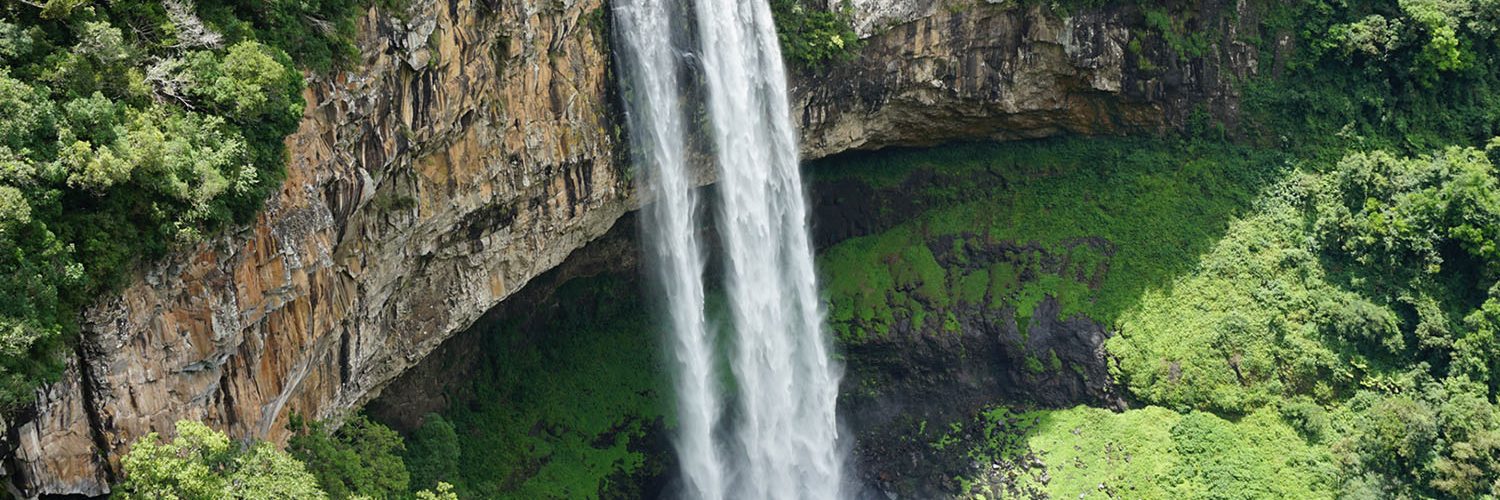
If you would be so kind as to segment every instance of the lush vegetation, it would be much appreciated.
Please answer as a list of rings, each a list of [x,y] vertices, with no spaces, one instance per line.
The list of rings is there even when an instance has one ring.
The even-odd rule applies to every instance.
[[[822,182],[852,181],[905,200],[876,210],[874,232],[837,243],[821,254],[832,328],[845,347],[900,335],[954,335],[965,312],[1009,310],[1023,333],[1045,299],[1109,327],[1110,369],[1135,409],[990,407],[969,419],[915,427],[911,438],[955,461],[954,493],[981,498],[1043,494],[1062,499],[1098,494],[1132,498],[1474,498],[1500,496],[1500,175],[1500,96],[1496,90],[1500,10],[1489,0],[1324,1],[1252,2],[1261,30],[1247,35],[1261,48],[1262,76],[1242,82],[1245,107],[1237,144],[1205,112],[1179,137],[1148,139],[1070,139],[846,156],[819,164],[814,172]],[[49,348],[65,336],[71,310],[129,260],[82,236],[101,226],[165,247],[231,222],[255,193],[240,194],[228,165],[251,165],[245,176],[274,176],[254,148],[264,140],[239,113],[268,113],[295,103],[291,81],[239,81],[289,68],[284,53],[304,50],[244,8],[198,12],[231,42],[215,47],[151,45],[152,38],[122,31],[129,69],[177,53],[189,82],[214,82],[165,94],[144,70],[140,95],[109,87],[129,78],[98,78],[77,88],[66,58],[105,68],[111,35],[120,3],[65,23],[38,10],[23,24],[0,24],[0,57],[47,39],[0,79],[0,147],[18,161],[0,164],[0,243],[17,279],[0,283],[0,326],[11,354]],[[428,417],[405,438],[360,416],[331,433],[323,424],[296,422],[290,457],[260,443],[243,447],[199,426],[181,425],[173,442],[148,435],[125,460],[121,496],[403,497],[427,488],[474,498],[596,497],[609,492],[629,496],[634,479],[660,473],[642,438],[667,423],[650,325],[632,286],[609,278],[573,281],[554,298],[568,308],[538,307],[536,317],[499,324],[486,339],[486,362],[459,393],[464,403]],[[808,9],[795,0],[772,0],[785,55],[804,69],[851,57],[858,45],[845,12]],[[1152,43],[1187,61],[1218,50],[1215,23],[1182,4],[1140,4],[1146,28],[1132,35],[1129,50],[1143,60]],[[146,125],[203,161],[175,167],[136,161]],[[0,357],[6,387],[23,387],[48,369],[46,357]],[[127,188],[147,194],[146,200],[108,201]],[[81,221],[117,209],[130,219]],[[1038,357],[1036,371],[1064,369]],[[1297,50],[1281,51],[1281,36],[1289,36]],[[216,168],[223,182],[196,168]]]
[[[362,416],[351,417],[337,433],[330,433],[324,423],[306,423],[294,417],[295,435],[287,453],[264,441],[242,444],[203,424],[186,420],[176,423],[174,437],[165,440],[154,432],[135,441],[121,463],[124,478],[114,489],[114,497],[129,499],[215,500],[220,499],[375,499],[458,500],[452,486],[439,481],[430,488],[410,492],[407,487],[408,474],[399,454],[403,450],[401,437],[391,430]]]
[[[658,358],[656,338],[635,282],[618,277],[578,279],[564,285],[547,305],[536,307],[534,317],[496,326],[486,338],[485,356],[456,405],[439,415],[430,415],[408,440],[407,458],[414,486],[425,487],[439,480],[450,481],[463,498],[596,498],[605,493],[625,498],[642,496],[635,478],[656,476],[664,465],[660,459],[647,462],[647,451],[662,452],[661,445],[640,442],[650,429],[661,430],[667,387]]]
[[[831,11],[810,7],[801,0],[771,0],[771,7],[778,33],[783,57],[795,67],[816,70],[828,63],[853,59],[862,43],[853,27],[848,4]]]
[[[1109,141],[1076,139],[1004,146],[965,146],[842,160],[819,172],[826,179],[856,178],[928,201],[929,209],[876,234],[844,241],[823,253],[832,323],[846,346],[889,335],[892,328],[929,335],[950,334],[942,317],[963,306],[1024,311],[1044,295],[1063,302],[1062,315],[1082,314],[1108,324],[1119,334],[1108,342],[1116,378],[1147,408],[1116,414],[1101,410],[1036,411],[1020,416],[1040,423],[1000,431],[927,433],[935,446],[961,446],[972,463],[1017,463],[1017,456],[1034,452],[1046,466],[1047,482],[1036,471],[1009,478],[988,477],[983,468],[964,478],[959,489],[979,496],[1039,491],[1069,497],[1100,487],[1133,497],[1160,498],[1229,490],[1246,497],[1472,497],[1492,494],[1500,469],[1500,427],[1494,399],[1500,308],[1500,178],[1489,157],[1498,150],[1454,147],[1416,156],[1356,151],[1330,164],[1191,141]],[[1102,236],[1111,252],[1081,258],[1062,242]],[[975,245],[1033,257],[987,262]]]
[[[189,0],[21,1],[0,4],[0,411],[29,402],[33,386],[60,371],[62,350],[76,330],[76,314],[101,291],[115,285],[133,263],[206,238],[219,229],[251,218],[266,195],[278,187],[284,166],[283,138],[295,128],[302,111],[303,78],[293,61],[324,70],[348,58],[357,0],[317,0],[298,2],[230,1],[197,6]]]
[[[1260,6],[1264,29],[1254,41],[1261,48],[1260,60],[1282,65],[1283,75],[1268,74],[1244,83],[1248,131],[1266,146],[1289,147],[1335,160],[1346,149],[1394,148],[1407,151],[1423,151],[1455,144],[1466,145],[1500,134],[1500,75],[1495,60],[1500,53],[1496,31],[1500,24],[1500,12],[1488,0],[1413,0],[1357,2],[1330,0],[1303,0],[1292,2],[1266,2]],[[1296,51],[1280,53],[1276,38],[1285,35],[1295,44]]]
[[[1328,446],[1342,460],[1344,492],[1369,491],[1383,495],[1468,497],[1492,492],[1500,472],[1500,433],[1492,397],[1500,386],[1492,377],[1500,303],[1494,254],[1500,231],[1500,182],[1487,156],[1474,149],[1454,148],[1418,158],[1399,158],[1383,153],[1352,153],[1324,175],[1298,173],[1269,192],[1257,212],[1236,222],[1223,240],[1202,258],[1196,270],[1163,289],[1147,293],[1137,309],[1123,317],[1119,334],[1108,346],[1119,357],[1118,374],[1134,394],[1147,401],[1185,410],[1202,409],[1233,416],[1276,408],[1312,442]]]
[[[1102,493],[1128,497],[1471,498],[1500,495],[1500,426],[1497,422],[1500,314],[1500,180],[1494,165],[1500,121],[1494,4],[1462,1],[1258,3],[1264,60],[1282,67],[1245,83],[1244,147],[1223,146],[1224,131],[1202,115],[1182,138],[1113,146],[1119,140],[1075,140],[999,147],[974,146],[849,158],[818,167],[825,178],[851,179],[918,198],[918,215],[901,216],[874,234],[836,244],[821,257],[830,299],[830,321],[846,346],[904,331],[943,336],[957,324],[944,318],[965,307],[1014,309],[1021,327],[1042,296],[1061,301],[1064,315],[1082,314],[1110,326],[1113,373],[1141,408],[1120,413],[1084,408],[984,414],[940,433],[920,426],[936,448],[960,447],[973,463],[998,465],[967,471],[956,489],[976,497],[1044,492],[1057,498]],[[1185,60],[1216,50],[1204,30],[1217,26],[1174,4],[1144,5],[1147,29],[1135,35],[1132,52],[1157,42]],[[1275,37],[1289,35],[1298,50],[1278,53]],[[994,260],[994,249],[1031,257]],[[1110,245],[1073,244],[1098,237]]]
[[[179,438],[163,446],[154,434],[132,447],[124,483],[144,495],[173,492],[180,498],[223,498],[180,487],[179,483],[206,484],[202,489],[241,484],[235,457],[253,450],[273,456],[284,467],[273,474],[299,490],[278,498],[425,498],[445,494],[466,498],[629,498],[643,496],[642,479],[662,475],[664,443],[644,440],[663,436],[665,384],[648,319],[634,280],[616,276],[571,280],[528,317],[510,318],[485,333],[480,372],[453,386],[454,407],[423,417],[421,426],[405,436],[361,414],[331,424],[291,416],[289,427],[294,433],[284,454],[264,442],[243,447],[194,422],[180,423]],[[204,439],[217,439],[213,454],[202,459],[183,450]],[[185,469],[187,462],[206,464]]]
[[[845,343],[888,335],[893,328],[933,331],[953,330],[957,311],[962,307],[1013,308],[1022,330],[1042,297],[1060,298],[1068,314],[1076,312],[1110,323],[1144,291],[1190,269],[1196,256],[1221,236],[1232,214],[1248,205],[1261,185],[1280,169],[1274,154],[1229,145],[1129,139],[1068,139],[1008,145],[954,145],[931,151],[884,152],[878,155],[845,157],[820,164],[815,174],[824,181],[853,177],[899,192],[901,197],[922,199],[929,208],[879,233],[847,240],[827,250],[819,259],[830,301],[829,323]],[[904,183],[909,177],[922,183]]]
[[[1272,413],[1256,414],[1234,423],[1208,413],[1198,412],[1182,414],[1154,406],[1117,415],[1104,410],[1081,407],[1070,410],[1042,413],[1027,445],[1046,452],[1050,482],[1044,486],[1057,497],[1075,498],[1081,494],[1098,492],[1101,484],[1105,493],[1134,498],[1316,498],[1328,496],[1325,469],[1317,466],[1320,457]],[[1032,476],[1026,476],[1027,482],[1036,482]]]
[[[293,457],[305,463],[321,488],[333,498],[389,498],[405,496],[410,488],[410,474],[402,457],[405,447],[403,438],[393,430],[360,415],[344,420],[337,432],[330,433],[326,422],[307,422],[294,414],[290,427],[296,433],[289,441],[287,449]]]
[[[965,457],[986,467],[972,476],[959,478],[957,490],[962,496],[978,498],[1088,498],[1096,495],[1107,498],[1331,498],[1334,470],[1325,449],[1307,444],[1294,428],[1285,423],[1274,411],[1262,411],[1231,421],[1207,412],[1181,413],[1155,406],[1116,414],[1099,408],[1079,407],[1066,410],[1013,413],[1002,407],[985,410],[974,419],[956,422],[944,429],[925,429],[916,438],[929,440],[929,446],[938,450],[962,445]]]
[[[121,462],[124,479],[115,489],[115,497],[131,499],[297,498],[318,499],[327,497],[318,487],[316,481],[300,462],[268,443],[260,442],[248,446],[232,441],[225,435],[197,422],[183,421],[176,425],[175,437],[164,442],[153,432],[136,441]]]

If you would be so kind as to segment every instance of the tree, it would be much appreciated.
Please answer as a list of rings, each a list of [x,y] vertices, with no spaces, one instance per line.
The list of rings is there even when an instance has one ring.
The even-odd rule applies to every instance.
[[[202,423],[184,420],[175,424],[176,437],[163,442],[157,433],[150,433],[136,441],[121,462],[125,478],[116,489],[115,495],[123,499],[259,499],[264,498],[323,499],[328,497],[318,488],[316,480],[300,462],[266,442],[257,442],[248,446],[233,442],[222,433],[211,429]]]
[[[34,386],[61,373],[61,349],[77,331],[77,313],[105,289],[118,283],[133,263],[197,241],[229,225],[249,221],[282,177],[286,154],[283,139],[295,129],[303,111],[303,78],[293,59],[327,69],[338,54],[351,54],[355,22],[370,0],[251,1],[212,2],[137,0],[22,0],[0,6],[0,126],[0,411],[10,411],[34,397]]]
[[[458,494],[454,492],[451,484],[444,482],[438,482],[434,490],[422,490],[417,492],[416,496],[418,500],[458,500]]]
[[[325,422],[306,423],[300,418],[292,418],[291,427],[297,434],[289,441],[288,448],[293,455],[309,465],[312,473],[325,490],[334,498],[364,497],[383,498],[406,495],[409,490],[410,478],[401,455],[406,449],[401,436],[393,430],[358,414],[346,420],[337,432],[330,432]]]
[[[0,184],[0,408],[14,408],[33,398],[32,386],[39,380],[48,380],[62,370],[63,362],[57,351],[67,327],[67,311],[60,301],[65,290],[82,281],[83,268],[72,260],[70,250],[42,222],[35,219],[25,198],[18,189]]]
[[[434,413],[424,416],[423,425],[414,432],[405,456],[413,487],[420,488],[428,488],[441,484],[445,480],[453,480],[459,477],[460,446],[454,425],[440,415]]]
[[[40,152],[55,135],[56,113],[55,106],[48,98],[45,92],[19,80],[9,77],[7,69],[0,68],[0,147],[7,148],[15,157],[28,158]]]
[[[232,46],[224,53],[206,50],[193,52],[188,56],[185,68],[190,83],[189,92],[222,115],[242,124],[250,124],[263,120],[278,124],[294,123],[301,115],[301,103],[296,100],[296,92],[302,85],[301,77],[286,61],[287,55],[254,41],[243,41]]]

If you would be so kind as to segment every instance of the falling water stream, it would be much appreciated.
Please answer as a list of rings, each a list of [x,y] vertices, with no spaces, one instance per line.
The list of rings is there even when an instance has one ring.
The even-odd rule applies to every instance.
[[[831,362],[819,303],[795,133],[790,118],[785,72],[767,0],[694,0],[689,13],[672,0],[622,0],[615,2],[614,15],[630,132],[650,204],[644,226],[653,274],[665,296],[677,398],[678,426],[675,439],[685,497],[708,499],[832,499],[841,497],[843,464],[837,436],[836,401],[840,370]],[[720,178],[714,212],[724,266],[724,289],[728,305],[726,339],[715,339],[705,311],[705,246],[699,239],[700,200],[696,197],[686,137],[705,133]],[[681,76],[686,69],[700,77],[704,102],[690,102]],[[691,128],[685,118],[694,109],[706,110],[707,124]],[[730,373],[722,374],[716,367],[727,364]],[[719,383],[728,374],[733,384]]]
[[[722,411],[714,369],[714,347],[705,321],[703,272],[704,258],[695,220],[698,202],[687,163],[682,105],[677,84],[679,52],[671,43],[672,26],[669,0],[634,0],[620,3],[615,12],[616,27],[627,36],[619,36],[622,73],[633,90],[626,104],[631,140],[646,179],[642,185],[655,201],[648,205],[644,226],[653,259],[650,265],[664,294],[672,340],[671,353],[676,363],[675,378],[679,423],[675,440],[688,497],[712,499],[723,498],[725,467],[714,439],[715,427]]]

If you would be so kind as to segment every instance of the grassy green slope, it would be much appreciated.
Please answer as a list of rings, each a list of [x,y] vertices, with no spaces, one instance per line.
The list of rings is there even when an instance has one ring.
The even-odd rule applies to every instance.
[[[1056,498],[1080,498],[1111,493],[1117,498],[1332,498],[1331,473],[1326,450],[1308,444],[1274,412],[1261,411],[1235,422],[1204,412],[1179,413],[1159,407],[1148,407],[1119,414],[1096,408],[1079,407],[1067,410],[1040,412],[1039,423],[1028,440],[1029,447],[1041,451],[1049,466],[1050,480],[1041,486]],[[1040,483],[1028,475],[1026,481]]]
[[[979,452],[976,466],[958,478],[959,491],[977,496],[1033,490],[1068,498],[1091,492],[1146,498],[1246,498],[1356,496],[1469,496],[1491,491],[1500,469],[1500,424],[1493,399],[1500,297],[1494,254],[1500,226],[1500,181],[1484,152],[1460,147],[1414,158],[1353,152],[1334,164],[1312,161],[1293,167],[1272,155],[1230,148],[1189,148],[1170,141],[1057,142],[961,148],[930,154],[904,152],[864,173],[850,165],[829,175],[862,176],[871,185],[897,186],[936,170],[964,194],[882,232],[835,245],[823,255],[834,324],[846,345],[885,334],[891,319],[931,317],[964,300],[1024,311],[1044,295],[1112,327],[1113,374],[1144,407],[1120,413],[1085,408],[1027,413],[1035,425],[1002,430],[1026,437],[1024,445]],[[1004,239],[1046,246],[1084,237],[1105,238],[1114,252],[1074,268],[997,269],[950,258],[936,242]],[[1027,452],[1039,457],[1046,470],[1001,479],[983,465],[990,461],[1011,472]],[[1001,431],[987,430],[956,441],[935,438],[934,447],[995,448],[973,437]],[[1018,286],[997,286],[984,275],[1030,276]],[[1106,268],[1102,280],[1085,271],[1088,264]],[[1003,188],[982,189],[991,178]]]
[[[952,330],[951,311],[962,304],[997,307],[1014,306],[1023,324],[1044,295],[1060,299],[1065,317],[1077,311],[1110,324],[1146,290],[1190,269],[1197,256],[1222,235],[1230,216],[1247,206],[1261,184],[1279,168],[1272,154],[1222,145],[1193,147],[1165,140],[1065,139],[1032,143],[955,145],[932,151],[905,151],[825,162],[814,167],[823,180],[855,178],[874,186],[900,190],[903,181],[921,173],[935,174],[939,180],[904,195],[924,197],[935,207],[886,231],[845,241],[830,248],[819,258],[830,298],[830,324],[846,343],[885,335],[901,320]],[[1018,258],[992,258],[996,245],[1020,254]]]

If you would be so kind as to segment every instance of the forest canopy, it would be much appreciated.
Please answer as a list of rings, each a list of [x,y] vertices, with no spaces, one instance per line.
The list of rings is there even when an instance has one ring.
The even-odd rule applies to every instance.
[[[21,0],[0,4],[0,410],[28,403],[33,386],[61,371],[63,349],[77,329],[76,316],[99,292],[117,284],[127,268],[140,259],[158,256],[172,248],[197,243],[227,226],[249,220],[282,179],[286,153],[282,141],[296,127],[303,110],[303,74],[293,59],[314,71],[327,70],[352,58],[353,18],[363,1],[317,0],[294,2],[229,1],[197,6],[190,0],[39,1]]]

